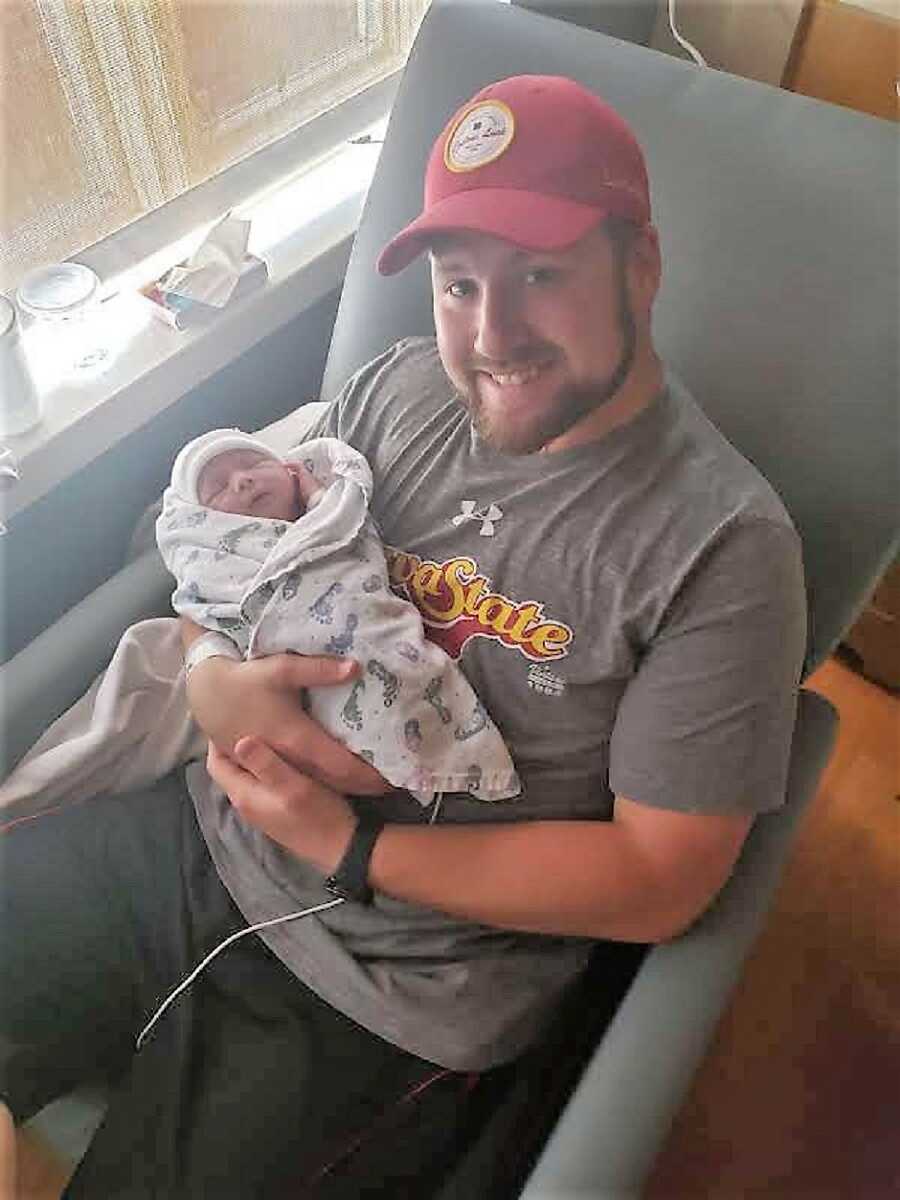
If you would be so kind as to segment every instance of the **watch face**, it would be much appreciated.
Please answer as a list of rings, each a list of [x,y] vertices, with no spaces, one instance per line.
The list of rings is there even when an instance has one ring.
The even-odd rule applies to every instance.
[[[334,876],[330,876],[324,882],[324,886],[327,891],[338,898],[363,904],[371,903],[373,892],[366,884],[361,890],[356,890],[344,883]]]
[[[345,899],[352,898],[345,887],[339,881],[335,876],[330,876],[325,879],[324,884],[325,889],[334,896]]]

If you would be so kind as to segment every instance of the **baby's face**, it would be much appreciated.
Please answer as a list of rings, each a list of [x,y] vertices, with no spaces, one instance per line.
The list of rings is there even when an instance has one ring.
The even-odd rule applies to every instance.
[[[197,494],[200,504],[221,512],[293,521],[299,517],[304,510],[299,498],[296,478],[287,465],[277,460],[268,458],[250,449],[233,449],[216,456],[203,467],[197,483]]]

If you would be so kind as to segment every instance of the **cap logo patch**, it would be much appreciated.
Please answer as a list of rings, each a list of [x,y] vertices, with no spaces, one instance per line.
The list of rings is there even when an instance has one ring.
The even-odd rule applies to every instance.
[[[452,172],[467,172],[483,166],[495,160],[504,153],[513,139],[515,126],[513,114],[507,105],[497,100],[483,100],[468,109],[461,115],[448,137],[445,146],[444,158],[445,166]]]

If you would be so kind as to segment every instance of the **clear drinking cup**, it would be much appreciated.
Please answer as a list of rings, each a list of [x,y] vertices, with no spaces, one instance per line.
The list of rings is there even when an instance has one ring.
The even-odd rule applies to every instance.
[[[102,370],[109,357],[109,351],[104,342],[99,292],[101,282],[91,269],[79,263],[60,263],[39,268],[27,274],[18,287],[16,297],[19,307],[36,329],[41,342],[39,359],[47,355],[54,372],[63,375],[90,373]]]

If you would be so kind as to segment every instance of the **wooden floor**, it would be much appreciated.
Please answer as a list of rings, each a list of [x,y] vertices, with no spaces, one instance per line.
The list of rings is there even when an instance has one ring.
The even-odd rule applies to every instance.
[[[898,775],[900,700],[831,659],[808,684],[829,698],[842,716],[837,744],[821,785],[800,830],[773,909],[655,1173],[645,1200],[883,1200],[900,1197],[900,782]]]

